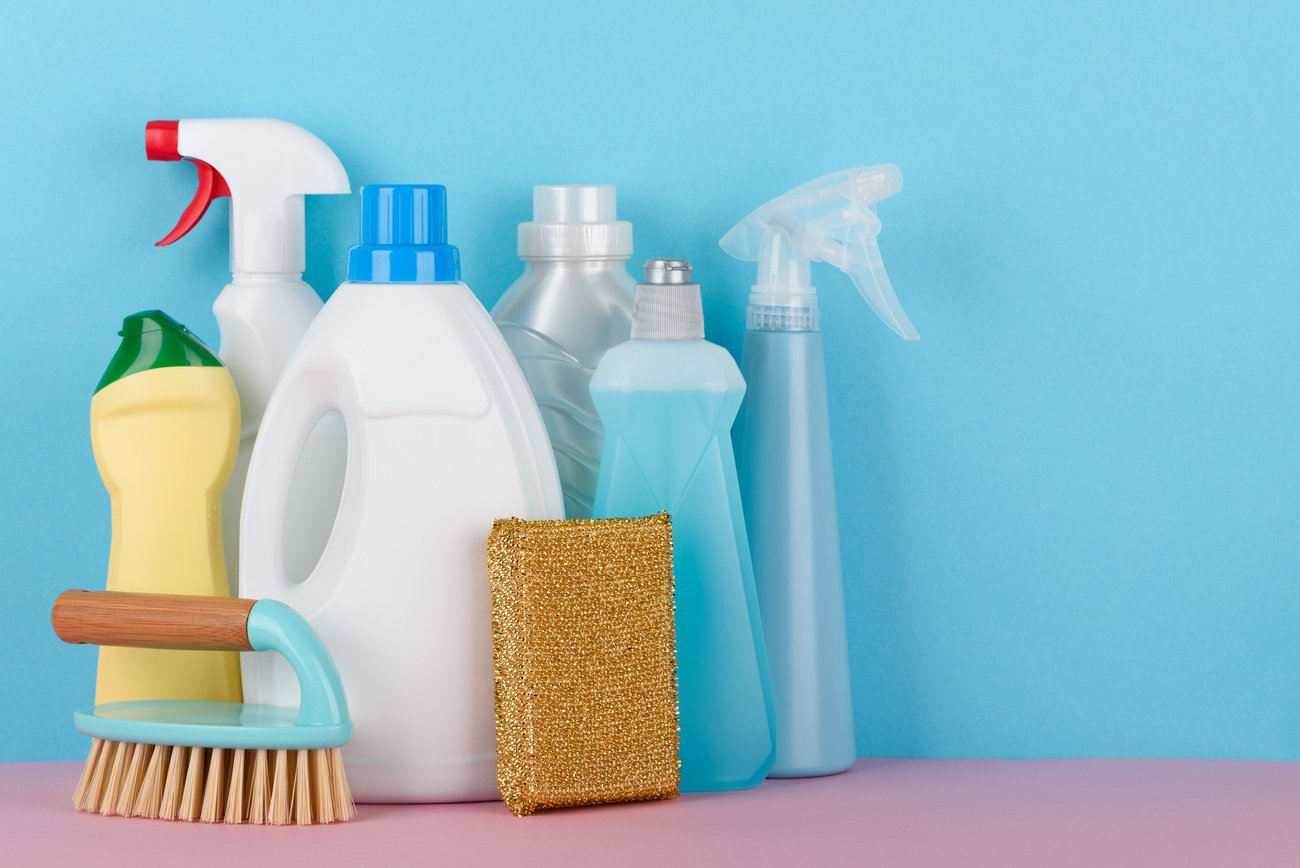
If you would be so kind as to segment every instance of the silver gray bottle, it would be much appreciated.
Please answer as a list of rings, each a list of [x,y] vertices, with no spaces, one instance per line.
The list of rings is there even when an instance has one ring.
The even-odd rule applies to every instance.
[[[554,450],[568,518],[590,517],[603,444],[603,430],[589,392],[592,373],[607,349],[631,338],[632,303],[636,285],[625,264],[632,252],[631,223],[617,220],[615,187],[606,185],[535,186],[533,193],[534,220],[518,225],[518,251],[525,264],[524,272],[506,291],[491,312],[518,361],[538,403]]]

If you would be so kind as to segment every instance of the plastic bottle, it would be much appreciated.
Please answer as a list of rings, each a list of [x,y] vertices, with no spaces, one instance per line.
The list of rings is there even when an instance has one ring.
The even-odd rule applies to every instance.
[[[493,669],[486,544],[494,518],[561,518],[563,501],[543,423],[518,365],[486,311],[460,279],[458,251],[446,242],[446,189],[431,184],[363,187],[361,243],[350,251],[348,276],[307,332],[270,400],[250,468],[244,506],[242,550],[246,596],[277,598],[299,610],[331,649],[348,692],[355,731],[344,753],[353,793],[365,802],[428,802],[496,799]],[[295,583],[284,571],[282,533],[293,464],[317,420],[332,410],[341,413],[348,435],[347,473],[337,521],[319,562],[305,582]],[[270,654],[245,661],[245,689],[251,701],[292,705],[297,695],[292,672]]]
[[[493,316],[521,366],[537,400],[552,443],[569,518],[590,518],[604,433],[591,399],[589,387],[593,370],[610,347],[629,339],[635,282],[624,264],[632,252],[632,224],[616,220],[616,195],[614,186],[538,186],[533,189],[534,219],[518,226],[518,250],[526,268],[493,308]]]
[[[220,330],[219,354],[234,379],[241,403],[242,427],[236,466],[224,502],[226,550],[233,586],[238,587],[239,516],[248,464],[269,396],[291,354],[322,305],[319,295],[301,279],[305,264],[304,194],[349,194],[349,178],[335,154],[315,135],[290,123],[272,119],[233,118],[149,122],[146,127],[146,153],[149,160],[189,160],[197,167],[199,185],[195,196],[172,231],[157,244],[164,247],[180,239],[196,225],[216,198],[230,197],[231,282],[219,293],[212,308]],[[302,579],[316,562],[333,522],[342,484],[344,436],[337,418],[327,418],[305,448],[301,473],[291,494],[292,518],[286,528],[286,557],[291,575]]]
[[[875,241],[880,225],[873,205],[901,188],[901,176],[893,164],[841,171],[801,186],[764,205],[745,218],[720,241],[724,250],[739,259],[759,262],[758,279],[750,295],[741,364],[750,388],[736,432],[741,489],[752,532],[754,567],[776,703],[777,753],[771,776],[797,777],[833,774],[850,768],[856,755],[823,350],[815,290],[810,281],[809,261],[829,262],[849,274],[866,301],[901,337],[918,337],[894,295]]]
[[[155,309],[126,317],[120,333],[123,339],[91,401],[91,433],[95,459],[112,503],[112,532],[107,581],[108,591],[228,596],[229,589],[222,546],[220,498],[234,463],[239,431],[239,403],[231,377],[215,356],[179,323]],[[103,646],[99,651],[96,703],[156,699],[241,702],[239,655],[231,652],[158,650]]]
[[[691,283],[689,263],[679,260],[652,260],[645,265],[645,282],[637,287],[631,340],[609,350],[595,372],[590,389],[607,433],[595,502],[596,517],[635,517],[667,510],[672,514],[682,791],[736,790],[758,785],[771,767],[775,746],[772,698],[730,432],[746,386],[728,351],[705,340],[699,284]]]

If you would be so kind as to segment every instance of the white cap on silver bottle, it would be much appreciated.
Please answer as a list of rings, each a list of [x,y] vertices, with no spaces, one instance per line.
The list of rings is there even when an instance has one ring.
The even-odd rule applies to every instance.
[[[533,187],[533,221],[518,224],[518,253],[523,258],[562,259],[569,258],[628,258],[632,252],[632,227],[629,222],[617,220],[615,187],[611,185],[553,185]]]
[[[688,261],[672,259],[651,259],[644,264],[644,282],[637,285],[633,306],[632,339],[687,340],[704,339],[704,325],[700,285],[691,281],[691,267]]]

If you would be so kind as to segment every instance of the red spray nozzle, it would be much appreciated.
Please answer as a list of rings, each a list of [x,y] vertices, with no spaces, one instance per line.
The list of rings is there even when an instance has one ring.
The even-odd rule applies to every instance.
[[[213,201],[217,198],[231,196],[231,191],[225,179],[209,164],[199,160],[191,159],[198,171],[198,188],[195,195],[181,216],[175,227],[162,240],[155,242],[155,246],[167,246],[183,237],[200,221]]]
[[[174,161],[182,158],[178,150],[179,121],[171,120],[156,120],[146,123],[145,147],[147,159],[153,161]]]
[[[179,151],[179,120],[156,120],[146,123],[145,145],[147,159],[159,161],[175,161],[183,158],[195,164],[198,174],[198,189],[176,225],[162,240],[156,242],[154,246],[166,246],[180,239],[196,225],[206,212],[212,201],[218,198],[231,195],[227,182],[216,169],[204,161],[191,157],[184,157]]]

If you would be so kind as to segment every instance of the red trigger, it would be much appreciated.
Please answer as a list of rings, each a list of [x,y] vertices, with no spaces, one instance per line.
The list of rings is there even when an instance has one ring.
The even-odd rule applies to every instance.
[[[209,164],[198,159],[186,158],[196,165],[198,176],[198,188],[194,197],[184,211],[175,227],[161,240],[156,242],[155,246],[164,246],[169,245],[186,235],[199,221],[205,214],[214,199],[231,196],[230,189],[225,179]]]

